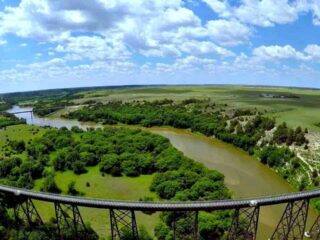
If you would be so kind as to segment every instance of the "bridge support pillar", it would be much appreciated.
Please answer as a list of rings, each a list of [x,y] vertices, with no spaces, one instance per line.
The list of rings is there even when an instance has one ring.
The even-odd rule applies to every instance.
[[[282,216],[270,240],[277,240],[279,239],[284,240],[288,240],[303,239],[304,235],[309,205],[309,199],[294,201],[288,203]]]
[[[136,221],[135,212],[132,210],[126,210],[110,209],[110,216],[111,232],[112,240],[119,240],[123,239],[125,233],[131,235],[131,239],[133,239],[138,240],[139,238],[138,229]]]
[[[77,206],[72,204],[65,204],[57,203],[58,202],[54,203],[56,219],[57,226],[59,239],[63,239],[63,234],[68,233],[70,233],[70,229],[72,236],[76,239],[86,239],[87,230],[82,218],[79,210]],[[80,237],[82,238],[77,238]]]
[[[232,222],[228,235],[228,240],[234,240],[241,239],[250,240],[254,240],[256,239],[257,231],[259,216],[259,205],[254,207],[241,208],[235,209]]]
[[[28,226],[32,226],[44,224],[35,206],[30,198],[25,198],[27,199],[23,199],[17,203],[17,204],[14,208],[14,212],[17,223],[18,222],[21,220],[25,222],[27,222]]]
[[[172,223],[173,239],[178,239],[176,240],[183,239],[192,239],[197,240],[199,239],[198,218],[199,213],[198,211],[195,211],[191,212],[173,212],[172,219]],[[176,224],[177,222],[182,220],[183,218],[184,223],[183,225],[188,229],[181,229],[182,233],[176,228]]]

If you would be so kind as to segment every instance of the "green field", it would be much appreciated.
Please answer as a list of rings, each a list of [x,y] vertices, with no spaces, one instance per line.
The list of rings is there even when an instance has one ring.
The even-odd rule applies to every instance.
[[[35,126],[25,125],[17,125],[15,126],[10,126],[5,129],[7,130],[1,130],[0,128],[0,147],[1,147],[5,144],[6,140],[6,139],[13,140],[23,140],[27,142],[31,139],[38,136],[41,136],[45,131],[43,128]]]

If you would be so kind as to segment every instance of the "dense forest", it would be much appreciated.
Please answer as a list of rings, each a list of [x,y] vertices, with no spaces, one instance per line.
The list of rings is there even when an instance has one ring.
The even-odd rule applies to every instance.
[[[120,177],[124,175],[132,177],[137,177],[142,174],[155,174],[149,190],[156,192],[160,199],[186,201],[223,199],[230,198],[230,194],[224,183],[224,176],[216,171],[208,169],[201,164],[186,157],[172,146],[166,138],[140,130],[132,130],[125,128],[109,128],[84,131],[77,127],[73,127],[71,131],[65,128],[57,129],[48,129],[44,135],[29,142],[8,140],[2,151],[6,153],[4,157],[0,162],[0,183],[9,185],[32,189],[36,179],[45,178],[41,190],[56,193],[62,193],[55,181],[54,176],[56,171],[72,171],[76,174],[82,174],[88,171],[88,166],[99,166],[101,174],[109,174],[115,177]],[[199,228],[201,236],[205,239],[222,237],[231,223],[230,211],[218,213],[204,213],[205,216],[200,216]],[[171,224],[173,220],[171,214],[162,214],[162,222],[156,227],[155,232],[158,239],[169,239],[172,235]],[[186,235],[191,234],[189,218],[187,214],[181,214],[177,222],[178,234]],[[6,226],[0,239],[10,239],[11,233],[17,234],[15,230],[11,231]],[[79,194],[71,182],[68,190],[68,194]],[[96,234],[92,233],[93,239]]]
[[[134,125],[141,125],[145,127],[160,126],[171,126],[176,128],[189,129],[195,132],[199,132],[207,136],[212,136],[241,148],[251,154],[253,154],[260,158],[267,152],[272,156],[268,160],[263,159],[262,162],[275,169],[292,184],[301,190],[306,188],[309,182],[304,178],[296,177],[303,172],[303,167],[289,147],[294,145],[308,147],[308,142],[305,136],[307,129],[303,130],[300,126],[295,129],[289,127],[284,123],[277,126],[274,119],[266,116],[257,110],[239,109],[231,111],[227,110],[226,106],[217,105],[207,100],[187,99],[179,103],[167,99],[150,102],[146,101],[122,102],[121,101],[104,104],[99,103],[93,106],[89,106],[70,113],[64,117],[76,119],[83,121],[93,121],[105,124],[115,124],[120,123]],[[316,185],[318,181],[316,176],[313,183]]]

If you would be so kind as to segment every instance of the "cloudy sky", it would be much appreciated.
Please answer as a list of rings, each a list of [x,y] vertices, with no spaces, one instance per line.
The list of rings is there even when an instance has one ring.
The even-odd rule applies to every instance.
[[[0,92],[82,86],[137,84],[247,84],[299,86],[320,88],[320,0],[314,0],[20,0],[0,0]]]

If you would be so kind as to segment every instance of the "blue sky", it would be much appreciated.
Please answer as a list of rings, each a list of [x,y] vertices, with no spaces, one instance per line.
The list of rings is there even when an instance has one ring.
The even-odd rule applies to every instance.
[[[24,91],[29,90],[68,87],[108,85],[139,84],[243,84],[313,87],[320,88],[320,0],[128,0],[9,0],[0,0],[0,92]]]

